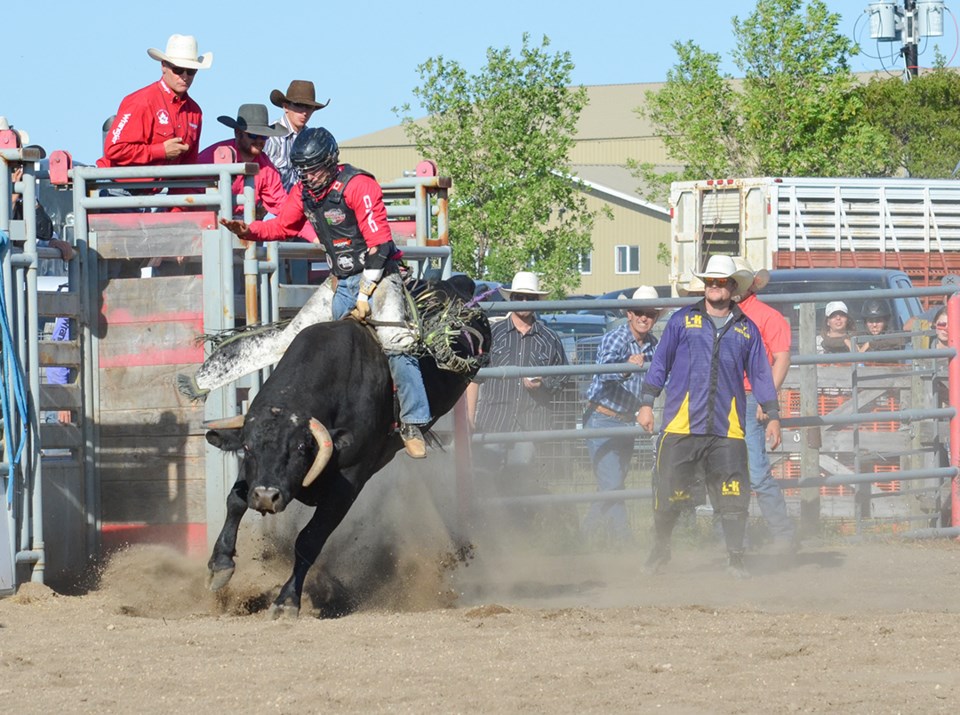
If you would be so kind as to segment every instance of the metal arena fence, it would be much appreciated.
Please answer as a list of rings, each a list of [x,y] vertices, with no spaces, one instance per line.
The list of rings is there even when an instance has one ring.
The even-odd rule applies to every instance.
[[[930,527],[928,534],[952,535],[945,517],[955,496],[956,459],[949,459],[949,422],[957,415],[952,405],[938,406],[933,383],[948,380],[948,366],[956,362],[956,349],[921,349],[933,332],[928,330],[894,334],[909,342],[905,350],[824,355],[813,353],[816,333],[815,301],[863,299],[864,291],[770,295],[765,302],[800,304],[800,348],[810,350],[793,356],[790,372],[780,393],[784,446],[770,455],[775,476],[785,491],[788,508],[809,534],[823,528],[822,519],[839,521],[841,530],[858,533],[870,530],[918,534],[918,527]],[[646,367],[595,364],[597,341],[589,337],[568,353],[570,366],[484,368],[478,376],[484,379],[518,379],[534,376],[568,376],[568,383],[552,403],[554,429],[539,432],[477,433],[471,437],[475,449],[492,444],[536,444],[536,459],[524,469],[514,470],[508,488],[498,493],[482,483],[492,475],[474,469],[474,491],[487,497],[487,504],[574,504],[581,517],[592,501],[625,500],[634,525],[646,522],[651,492],[650,480],[654,463],[653,436],[631,425],[602,431],[582,428],[586,386],[597,372],[644,372]],[[634,435],[638,438],[626,484],[623,491],[598,493],[585,441],[590,436]],[[695,299],[663,299],[652,301],[583,301],[499,302],[484,305],[493,314],[532,309],[544,314],[558,310],[652,308],[667,309],[691,303]],[[953,287],[869,291],[870,298],[953,295]],[[951,320],[960,320],[959,296],[950,302]],[[659,426],[659,400],[654,413]],[[662,329],[666,314],[654,328]]]

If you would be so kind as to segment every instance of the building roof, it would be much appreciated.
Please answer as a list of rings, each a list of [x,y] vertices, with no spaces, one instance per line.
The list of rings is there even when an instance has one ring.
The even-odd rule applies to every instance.
[[[660,90],[664,83],[636,83],[632,84],[598,85],[587,86],[588,102],[582,111],[577,124],[577,141],[622,139],[654,136],[653,128],[647,120],[636,113],[635,109],[645,103],[645,92]],[[341,142],[341,146],[350,148],[411,146],[411,142],[407,137],[400,124]],[[426,117],[414,120],[418,124],[426,124]]]
[[[581,181],[594,193],[603,195],[609,200],[617,201],[660,214],[668,214],[667,208],[641,198],[650,192],[645,192],[645,187],[642,180],[632,175],[628,167],[617,165],[600,165],[578,164],[570,167],[573,174]]]

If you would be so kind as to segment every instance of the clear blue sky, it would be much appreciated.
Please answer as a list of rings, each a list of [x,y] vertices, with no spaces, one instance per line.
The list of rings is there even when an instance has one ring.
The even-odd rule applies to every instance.
[[[218,115],[234,115],[240,103],[263,102],[278,117],[268,98],[272,88],[285,90],[291,78],[313,79],[320,100],[332,98],[330,106],[314,115],[311,126],[324,125],[343,141],[399,123],[391,108],[412,101],[411,89],[418,84],[417,65],[439,54],[477,72],[484,64],[487,47],[519,49],[524,31],[537,43],[546,34],[553,50],[569,51],[575,64],[574,82],[588,85],[662,81],[676,59],[670,45],[677,40],[693,40],[705,50],[720,52],[726,60],[723,70],[737,74],[728,54],[732,45],[731,17],[749,15],[755,0],[656,2],[649,0],[533,2],[529,0],[429,3],[370,1],[354,3],[187,2],[168,0],[159,3],[35,0],[7,4],[0,53],[0,113],[48,150],[67,149],[78,162],[91,163],[101,155],[100,128],[104,119],[115,112],[122,97],[160,77],[160,65],[145,54],[148,47],[164,49],[170,33],[191,34],[198,38],[200,52],[214,52],[213,68],[199,72],[190,93],[203,108],[205,120],[200,149],[232,134],[215,120]],[[828,0],[831,8],[842,15],[841,29],[852,37],[859,18],[859,36],[870,55],[878,52],[865,30],[867,0]],[[939,47],[949,59],[958,40],[952,16],[948,14]],[[880,69],[880,61],[863,56],[852,59],[854,71]],[[933,42],[920,58],[921,66],[933,63]],[[898,45],[886,43],[887,65],[892,63]]]

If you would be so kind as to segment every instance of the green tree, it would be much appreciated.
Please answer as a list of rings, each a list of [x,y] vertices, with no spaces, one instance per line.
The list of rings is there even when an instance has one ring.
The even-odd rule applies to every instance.
[[[526,33],[519,54],[514,57],[509,48],[487,50],[487,64],[478,74],[470,75],[459,63],[440,57],[431,58],[417,68],[422,83],[412,91],[427,115],[424,122],[414,122],[408,105],[395,110],[419,152],[436,163],[442,174],[453,177],[450,206],[450,235],[455,266],[475,276],[508,282],[518,269],[540,272],[552,293],[560,295],[579,285],[579,257],[591,248],[591,231],[597,213],[588,210],[584,195],[571,179],[568,156],[573,145],[577,119],[587,100],[585,88],[569,88],[573,65],[568,52],[549,53],[549,39],[544,37],[539,47],[531,46]]]
[[[943,58],[939,57],[934,69],[907,82],[897,78],[875,79],[857,90],[864,107],[863,120],[883,131],[890,145],[886,173],[892,174],[905,170],[910,176],[920,178],[946,178],[951,176],[960,159],[960,114],[956,111],[960,103],[960,75],[944,66]]]
[[[672,159],[685,168],[670,175],[655,175],[650,166],[638,167],[638,173],[663,189],[672,180],[701,178],[720,175],[787,175],[812,176],[873,175],[884,171],[890,143],[884,133],[862,120],[863,101],[855,91],[855,80],[848,66],[848,58],[857,51],[851,40],[838,30],[840,15],[830,12],[823,0],[759,0],[753,12],[746,19],[732,18],[736,46],[731,56],[744,77],[740,83],[719,72],[720,55],[705,52],[692,43],[677,43],[678,64],[668,73],[667,82],[660,91],[647,93],[646,114],[658,129]]]

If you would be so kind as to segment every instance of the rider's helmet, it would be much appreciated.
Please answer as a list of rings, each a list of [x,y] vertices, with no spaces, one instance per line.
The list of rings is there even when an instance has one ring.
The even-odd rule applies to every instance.
[[[885,321],[889,319],[891,314],[886,301],[875,299],[869,299],[862,305],[862,316],[864,320],[876,320],[881,319]]]
[[[327,188],[336,176],[339,162],[339,147],[333,135],[327,130],[322,128],[307,128],[301,131],[293,143],[290,155],[291,162],[298,170],[301,180],[307,188],[314,192],[322,191]]]

